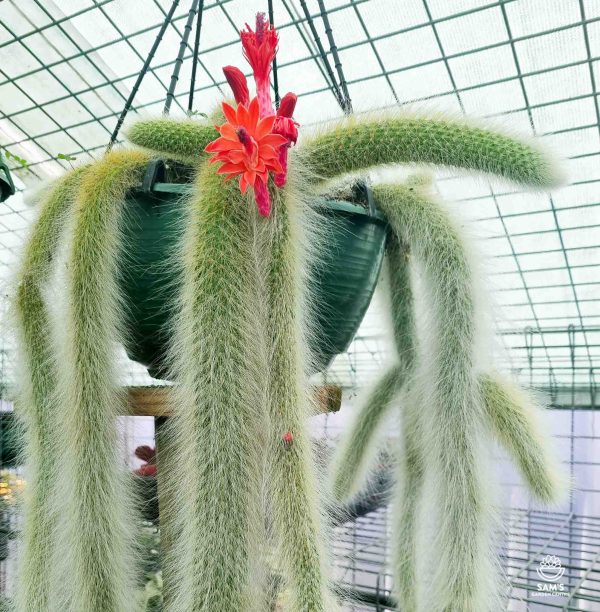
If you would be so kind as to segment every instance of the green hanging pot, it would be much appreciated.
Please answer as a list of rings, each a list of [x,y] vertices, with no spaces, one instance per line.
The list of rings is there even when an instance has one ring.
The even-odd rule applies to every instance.
[[[9,197],[15,194],[16,189],[13,181],[8,167],[4,161],[0,157],[0,202],[4,201]]]
[[[163,182],[165,175],[161,162],[152,162],[141,188],[130,195],[123,239],[127,250],[121,258],[120,282],[125,301],[125,319],[129,340],[126,350],[131,359],[146,366],[153,377],[165,378],[165,360],[171,329],[170,322],[174,307],[173,298],[178,280],[174,254],[182,233],[181,212],[182,198],[190,188],[187,183]],[[329,228],[327,245],[309,271],[309,288],[315,313],[310,348],[316,371],[324,370],[336,355],[347,349],[363,318],[374,292],[383,259],[387,226],[384,217],[374,208],[368,187],[362,186],[362,193],[356,197],[362,203],[325,200],[315,201],[315,208]]]

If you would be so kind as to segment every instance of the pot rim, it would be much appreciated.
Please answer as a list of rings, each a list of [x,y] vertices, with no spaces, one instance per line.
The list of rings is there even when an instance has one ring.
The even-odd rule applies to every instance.
[[[370,218],[372,222],[381,224],[387,227],[387,221],[381,212],[376,209],[372,211],[365,207],[348,201],[319,198],[314,205],[315,209],[324,214],[339,214],[351,216],[358,215]],[[186,194],[190,191],[191,185],[184,183],[171,183],[157,182],[152,185],[151,192],[162,193],[169,193],[182,195]],[[135,191],[143,191],[141,188]]]

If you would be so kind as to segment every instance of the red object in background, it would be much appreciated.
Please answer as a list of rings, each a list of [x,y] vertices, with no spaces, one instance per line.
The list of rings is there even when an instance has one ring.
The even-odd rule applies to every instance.
[[[282,437],[283,443],[287,446],[291,445],[294,439],[293,433],[291,431],[287,431]]]
[[[138,469],[134,470],[134,474],[141,476],[156,476],[157,471],[156,460],[156,449],[147,445],[143,445],[136,448],[134,452],[135,456],[146,462],[146,463],[139,467]]]

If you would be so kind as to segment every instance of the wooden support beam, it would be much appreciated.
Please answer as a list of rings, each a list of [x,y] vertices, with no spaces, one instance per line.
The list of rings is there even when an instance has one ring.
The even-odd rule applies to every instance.
[[[152,386],[148,387],[128,387],[128,414],[134,416],[168,417],[173,415],[173,409],[171,403],[172,389],[168,386]],[[316,408],[318,413],[327,413],[339,411],[341,406],[342,392],[341,387],[334,385],[321,385],[313,388]]]

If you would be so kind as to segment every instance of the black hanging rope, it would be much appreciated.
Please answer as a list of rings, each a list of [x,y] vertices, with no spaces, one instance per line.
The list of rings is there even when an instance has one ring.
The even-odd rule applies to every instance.
[[[321,16],[323,20],[331,51],[334,61],[344,99],[344,104],[343,108],[345,113],[348,114],[353,113],[352,104],[338,51],[333,35],[327,12],[324,4],[324,0],[318,0],[319,7],[321,12]]]
[[[202,21],[204,5],[204,0],[200,0],[196,24],[196,26],[192,70],[189,95],[188,100],[188,114],[191,114],[193,110],[193,104],[196,76],[199,54],[200,35],[202,26]]]
[[[300,0],[301,6],[317,47],[320,56],[325,68],[330,81],[330,85],[333,91],[335,97],[341,108],[345,111],[345,102],[339,88],[330,63],[309,10],[306,4],[305,0]]]
[[[273,82],[275,97],[275,108],[278,109],[279,108],[280,100],[279,85],[278,80],[277,63],[276,56],[273,61]],[[269,22],[271,26],[274,26],[273,4],[273,0],[268,0],[268,12]]]
[[[193,0],[180,44],[179,52],[176,59],[163,111],[163,115],[168,115],[174,96],[175,89],[179,78],[180,71],[188,41],[192,28],[194,19],[196,15],[198,7],[198,0]]]
[[[179,4],[179,0],[173,0],[172,5],[160,29],[147,58],[139,74],[116,124],[107,147],[107,152],[111,150],[118,136],[121,127],[130,108],[144,77],[148,70],[152,60],[167,28]]]

